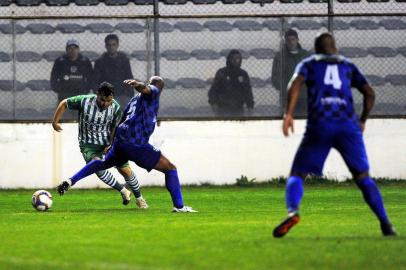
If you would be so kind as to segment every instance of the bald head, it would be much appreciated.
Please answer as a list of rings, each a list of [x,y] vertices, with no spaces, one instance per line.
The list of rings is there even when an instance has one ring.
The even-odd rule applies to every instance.
[[[326,32],[321,34],[316,37],[314,45],[316,54],[329,54],[329,55],[338,53],[337,52],[337,48],[336,47],[335,40],[332,34],[328,32]]]
[[[161,77],[157,76],[152,76],[149,80],[149,84],[153,85],[157,87],[162,91],[164,87],[164,81]]]

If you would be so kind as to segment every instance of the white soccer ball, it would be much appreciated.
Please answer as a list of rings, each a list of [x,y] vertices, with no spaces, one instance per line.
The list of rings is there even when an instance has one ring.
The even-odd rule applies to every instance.
[[[44,190],[39,190],[35,192],[32,197],[32,205],[36,210],[41,211],[45,211],[51,208],[53,203],[52,196],[48,191]]]

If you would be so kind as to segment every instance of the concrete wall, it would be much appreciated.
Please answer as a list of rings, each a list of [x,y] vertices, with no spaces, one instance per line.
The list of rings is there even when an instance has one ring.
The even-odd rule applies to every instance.
[[[300,141],[305,125],[305,121],[296,121],[296,133],[287,139],[280,133],[281,121],[174,121],[162,122],[151,139],[151,143],[162,150],[164,154],[178,167],[181,183],[196,184],[208,182],[215,184],[235,183],[235,179],[243,175],[259,180],[266,180],[280,176],[286,176],[289,171],[293,156]],[[0,188],[52,188],[63,179],[70,176],[84,165],[77,143],[77,124],[63,124],[63,132],[59,134],[54,133],[50,124],[0,124]],[[377,177],[401,178],[406,180],[406,120],[378,119],[368,121],[365,136],[372,174]],[[339,154],[333,149],[326,162],[324,172],[329,177],[344,179],[350,176]],[[163,185],[165,179],[161,173],[154,171],[149,173],[132,163],[141,185]],[[77,187],[104,187],[106,186],[93,175],[77,183]],[[123,182],[122,178],[112,169],[119,181]]]

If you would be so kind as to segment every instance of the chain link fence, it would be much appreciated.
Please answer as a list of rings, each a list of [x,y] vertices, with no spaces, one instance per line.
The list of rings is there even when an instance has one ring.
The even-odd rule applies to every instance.
[[[406,116],[406,75],[405,71],[406,57],[405,32],[406,26],[406,3],[394,1],[380,2],[368,1],[333,1],[329,4],[324,1],[160,1],[155,12],[159,11],[159,39],[154,40],[154,12],[153,1],[75,1],[57,5],[37,0],[9,2],[0,0],[0,81],[0,120],[50,120],[60,99],[51,73],[59,58],[67,53],[66,48],[67,41],[73,39],[79,43],[80,53],[89,60],[92,70],[97,60],[106,54],[105,37],[114,33],[119,39],[119,49],[128,59],[133,77],[144,81],[157,70],[166,81],[166,87],[161,97],[160,114],[161,118],[258,118],[281,118],[286,104],[286,85],[295,64],[312,51],[314,38],[319,32],[333,30],[340,52],[360,67],[376,91],[377,99],[372,115],[377,117]],[[232,55],[236,49],[241,57],[241,68],[247,73],[239,73],[235,78],[246,87],[232,97],[245,104],[245,111],[219,113],[218,108],[209,104],[218,80],[227,65],[227,57]],[[71,65],[61,80],[84,80],[89,82],[76,91],[85,94],[94,91],[97,87],[95,75],[81,72],[81,64]],[[295,55],[287,56],[285,32],[292,28],[297,35],[301,49]],[[363,98],[354,90],[356,108],[360,110]],[[299,103],[298,116],[304,117],[307,109]],[[350,16],[355,10],[368,16]],[[73,120],[77,117],[73,114],[66,114],[65,119]],[[159,48],[159,58],[155,58],[155,48]],[[328,16],[329,10],[333,10],[334,16]],[[382,13],[397,13],[383,16]],[[226,74],[224,80],[231,80]]]

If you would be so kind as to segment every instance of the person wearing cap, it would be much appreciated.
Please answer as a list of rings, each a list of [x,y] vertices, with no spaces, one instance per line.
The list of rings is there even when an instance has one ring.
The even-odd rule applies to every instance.
[[[105,44],[106,52],[101,55],[95,62],[94,69],[94,74],[93,85],[96,86],[100,84],[101,82],[106,81],[114,85],[116,92],[115,98],[119,103],[121,107],[125,107],[129,101],[135,94],[134,90],[129,86],[123,83],[124,80],[128,78],[133,78],[129,59],[125,53],[119,51],[119,37],[115,34],[110,34],[105,37]]]
[[[298,32],[292,29],[288,29],[285,33],[281,51],[277,52],[274,58],[272,67],[272,71],[271,80],[273,87],[280,91],[281,95],[280,95],[282,107],[284,111],[286,107],[287,95],[287,87],[290,80],[294,72],[296,65],[303,59],[309,56],[309,52],[307,50],[303,49],[299,42]],[[307,99],[306,91],[301,91],[301,93],[296,109],[297,114],[300,116],[306,116],[307,106],[306,97]]]
[[[52,90],[57,93],[59,102],[69,97],[87,93],[92,89],[91,80],[93,73],[93,69],[90,60],[80,53],[79,42],[74,39],[69,39],[66,43],[66,53],[55,60],[51,73],[50,81]]]

